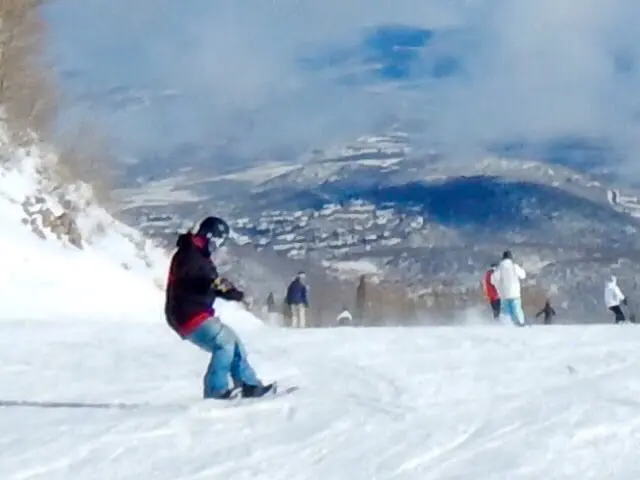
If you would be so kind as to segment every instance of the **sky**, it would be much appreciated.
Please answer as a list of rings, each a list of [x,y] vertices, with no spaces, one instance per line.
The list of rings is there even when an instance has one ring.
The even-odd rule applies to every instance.
[[[415,131],[417,145],[437,148],[459,158],[472,158],[489,146],[506,142],[543,142],[566,138],[586,138],[611,146],[617,167],[633,165],[638,150],[640,95],[640,43],[634,35],[640,16],[640,3],[635,0],[358,0],[340,1],[248,0],[244,1],[210,0],[55,0],[45,11],[51,27],[51,55],[63,76],[70,112],[86,112],[86,104],[77,100],[103,98],[106,91],[121,86],[149,93],[150,104],[138,102],[136,108],[91,107],[91,115],[99,115],[113,136],[133,152],[162,151],[187,142],[229,150],[240,156],[262,158],[263,152],[320,148],[370,133],[394,120],[421,126]]]

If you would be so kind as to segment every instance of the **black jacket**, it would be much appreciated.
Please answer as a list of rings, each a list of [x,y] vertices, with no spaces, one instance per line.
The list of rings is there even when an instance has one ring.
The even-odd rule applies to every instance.
[[[228,300],[242,301],[245,295],[226,279],[220,277],[212,260],[206,243],[190,233],[179,235],[176,246],[179,247],[171,259],[166,291],[165,314],[168,324],[183,337],[193,331],[207,318],[214,314],[212,304],[218,296]]]

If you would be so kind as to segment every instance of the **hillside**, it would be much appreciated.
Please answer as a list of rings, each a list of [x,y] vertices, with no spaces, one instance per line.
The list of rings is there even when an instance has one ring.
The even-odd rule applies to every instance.
[[[133,229],[117,221],[95,202],[90,186],[79,182],[66,182],[57,176],[58,158],[53,150],[36,142],[30,148],[18,148],[7,142],[6,138],[0,145],[3,160],[0,169],[0,248],[3,253],[2,284],[3,300],[0,304],[0,318],[16,320],[44,320],[52,318],[64,318],[68,320],[112,320],[139,316],[144,318],[162,317],[162,291],[166,267],[166,252]]]
[[[116,192],[122,215],[139,225],[144,232],[162,240],[172,241],[174,231],[186,221],[194,221],[201,213],[213,211],[229,218],[236,231],[251,241],[235,252],[237,265],[244,266],[242,276],[251,279],[250,286],[264,299],[269,290],[282,292],[292,273],[303,267],[328,297],[316,297],[319,304],[345,302],[338,290],[323,287],[336,279],[353,286],[360,274],[403,285],[409,294],[431,303],[434,290],[448,285],[452,297],[462,290],[476,289],[483,271],[507,248],[511,248],[530,273],[530,286],[538,291],[536,303],[527,306],[533,311],[540,308],[548,295],[561,312],[557,321],[565,323],[609,321],[601,300],[604,277],[615,271],[625,292],[634,297],[640,284],[639,223],[636,213],[637,193],[629,187],[623,190],[606,178],[542,160],[488,156],[463,166],[437,156],[426,156],[411,150],[411,137],[394,132],[387,135],[364,137],[348,145],[315,153],[315,158],[299,164],[270,164],[218,175],[194,166],[185,166],[180,172]]]

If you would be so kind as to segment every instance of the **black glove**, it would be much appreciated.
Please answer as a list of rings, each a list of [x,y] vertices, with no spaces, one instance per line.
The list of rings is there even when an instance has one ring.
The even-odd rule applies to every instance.
[[[227,279],[223,277],[217,277],[213,282],[213,284],[214,288],[220,292],[224,293],[229,291],[235,289],[235,287],[232,282],[231,282]]]
[[[234,284],[226,279],[222,277],[217,277],[213,282],[213,286],[216,290],[219,296],[224,299],[228,300],[241,302],[244,298],[244,293],[236,288]]]
[[[626,307],[628,304],[628,299],[625,297],[622,302]]]

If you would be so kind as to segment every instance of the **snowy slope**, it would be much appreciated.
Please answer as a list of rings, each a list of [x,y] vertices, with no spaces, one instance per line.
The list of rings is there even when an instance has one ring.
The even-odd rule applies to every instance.
[[[2,298],[0,305],[0,320],[8,319],[38,320],[56,318],[90,320],[103,319],[114,320],[137,316],[143,320],[162,315],[161,295],[166,269],[166,253],[143,238],[138,232],[115,220],[94,202],[89,186],[80,184],[63,186],[45,172],[51,171],[57,159],[52,153],[34,147],[28,150],[14,149],[0,141],[4,156],[11,156],[11,160],[0,169],[0,247],[3,255],[0,283]],[[43,226],[40,215],[27,215],[29,208],[36,211],[49,210],[54,216],[72,210],[83,241],[81,250]],[[37,224],[45,238],[37,236],[27,224],[29,218]],[[24,202],[35,198],[39,198],[37,206],[25,208]]]
[[[253,362],[263,377],[302,384],[303,389],[289,396],[235,406],[199,401],[200,380],[207,356],[164,332],[160,326],[141,323],[77,323],[61,320],[44,323],[2,323],[0,337],[2,395],[0,413],[0,477],[7,479],[219,479],[439,479],[640,479],[640,462],[636,461],[640,444],[639,332],[633,327],[552,327],[521,330],[489,327],[402,329],[331,329],[295,332],[258,328],[243,331]],[[99,408],[101,403],[147,404],[137,409]],[[79,402],[72,409],[49,402]]]
[[[28,148],[18,148],[9,143],[0,123],[0,250],[3,256],[0,272],[0,321],[93,321],[121,321],[164,322],[164,287],[168,264],[168,253],[134,229],[118,221],[96,203],[90,186],[82,183],[65,183],[55,174],[58,161],[55,151],[34,139],[34,144]],[[44,224],[45,210],[55,216],[67,213],[74,219],[82,240],[79,248],[64,235],[60,236]],[[241,311],[235,314],[241,328],[263,325],[261,321]],[[236,313],[237,308],[225,304],[217,307],[221,311],[230,308]],[[41,235],[35,233],[29,222],[35,224]],[[233,234],[236,242],[242,243],[243,237]]]

